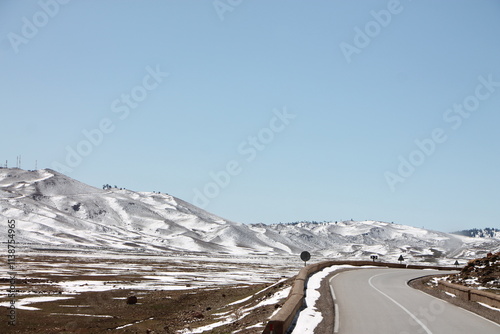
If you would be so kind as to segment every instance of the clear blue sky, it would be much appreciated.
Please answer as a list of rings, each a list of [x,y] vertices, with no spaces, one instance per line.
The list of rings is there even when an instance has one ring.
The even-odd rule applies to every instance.
[[[499,227],[500,176],[500,130],[500,3],[496,1],[227,1],[144,1],[53,0],[31,1],[4,0],[0,2],[0,109],[2,113],[0,160],[15,166],[16,156],[21,155],[23,169],[46,168],[61,167],[68,176],[98,187],[106,183],[139,191],[161,191],[203,206],[209,211],[234,221],[246,223],[269,223],[307,220],[374,219],[445,231],[488,226]]]

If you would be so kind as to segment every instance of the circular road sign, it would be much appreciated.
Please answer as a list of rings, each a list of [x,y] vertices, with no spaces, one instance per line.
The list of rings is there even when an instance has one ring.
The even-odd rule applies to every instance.
[[[310,253],[306,251],[303,251],[300,256],[301,260],[305,262],[309,261],[311,257]]]

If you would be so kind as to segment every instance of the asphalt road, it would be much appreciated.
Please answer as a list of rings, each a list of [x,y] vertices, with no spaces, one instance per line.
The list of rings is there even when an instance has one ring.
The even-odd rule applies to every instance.
[[[477,315],[412,288],[407,285],[408,281],[414,278],[437,273],[441,274],[447,272],[437,271],[401,269],[362,269],[343,272],[333,277],[330,281],[330,285],[335,304],[335,324],[334,333],[345,334],[412,334],[416,333],[431,334],[500,334],[500,325],[494,323]]]

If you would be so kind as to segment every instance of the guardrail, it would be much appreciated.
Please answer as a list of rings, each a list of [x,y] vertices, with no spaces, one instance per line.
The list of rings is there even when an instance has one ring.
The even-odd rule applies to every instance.
[[[461,299],[470,301],[481,302],[496,308],[500,308],[500,295],[464,286],[443,281],[439,281],[438,285],[439,284],[444,291],[451,293]]]
[[[458,269],[453,267],[432,266],[410,265],[392,263],[388,263],[368,261],[325,261],[309,265],[301,269],[295,279],[288,297],[282,307],[268,322],[262,334],[283,334],[287,332],[301,309],[304,305],[305,293],[308,278],[313,274],[327,267],[338,265],[369,266],[376,266],[394,268],[421,269],[454,270]]]

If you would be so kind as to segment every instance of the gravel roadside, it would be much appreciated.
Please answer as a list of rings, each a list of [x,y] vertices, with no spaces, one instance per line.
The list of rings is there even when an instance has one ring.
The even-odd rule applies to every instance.
[[[481,305],[476,302],[464,300],[456,297],[453,297],[447,294],[437,286],[431,283],[432,278],[436,277],[447,276],[445,275],[441,275],[437,276],[428,276],[413,280],[409,282],[409,285],[414,288],[418,289],[437,298],[441,299],[454,305],[464,308],[464,309],[477,314],[500,325],[500,311],[493,310],[488,308]]]

